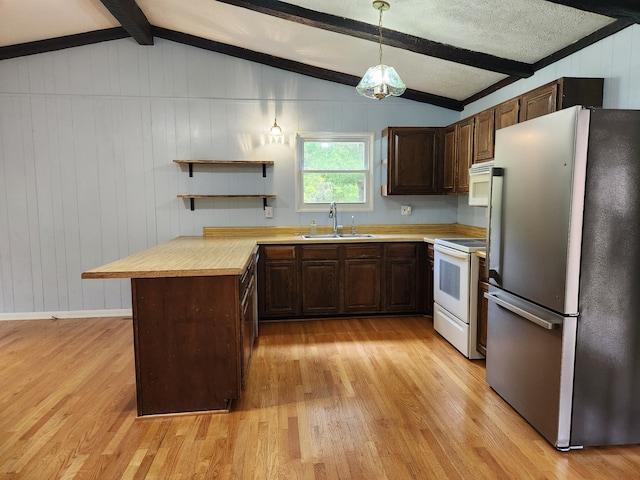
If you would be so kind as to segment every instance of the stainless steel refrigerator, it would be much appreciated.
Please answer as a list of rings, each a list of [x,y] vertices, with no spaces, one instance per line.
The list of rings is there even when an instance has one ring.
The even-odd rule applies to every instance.
[[[587,446],[640,443],[640,111],[588,109],[573,107],[497,131],[489,217],[488,267],[490,276],[486,376],[489,385],[559,450]]]

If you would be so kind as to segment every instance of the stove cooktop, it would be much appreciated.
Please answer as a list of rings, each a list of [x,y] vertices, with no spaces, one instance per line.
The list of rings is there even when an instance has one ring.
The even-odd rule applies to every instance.
[[[458,250],[465,252],[470,253],[477,251],[486,251],[486,240],[483,238],[435,238],[435,244],[439,244]]]

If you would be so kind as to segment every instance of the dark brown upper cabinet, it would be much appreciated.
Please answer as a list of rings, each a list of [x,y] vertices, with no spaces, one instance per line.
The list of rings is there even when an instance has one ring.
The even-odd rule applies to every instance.
[[[448,126],[444,130],[444,145],[443,188],[445,193],[454,193],[456,185],[456,174],[457,162],[456,157],[457,153],[456,142],[456,124]]]
[[[495,109],[491,108],[475,115],[473,155],[473,163],[477,163],[487,161],[493,159],[494,155],[495,116]]]
[[[538,88],[522,96],[522,108],[520,114],[520,122],[525,121],[542,116],[556,111],[557,97],[557,93],[558,87],[557,83],[553,83]]]
[[[383,142],[387,142],[386,156],[387,172],[387,183],[382,188],[383,195],[431,195],[443,193],[442,169],[443,164],[442,147],[441,148],[443,128],[419,127],[387,127],[382,133]]]
[[[520,106],[520,98],[514,98],[500,104],[495,107],[495,130],[507,127],[518,123]]]
[[[494,159],[495,131],[508,126],[576,105],[601,107],[603,95],[603,78],[581,78],[563,77],[446,127],[388,127],[382,133],[383,164],[386,164],[387,181],[382,184],[382,195],[412,195],[465,194],[469,193],[469,169],[473,164]]]
[[[524,94],[521,97],[521,106],[519,120],[521,122],[576,105],[582,105],[592,107],[602,107],[604,79],[600,78],[583,78],[563,77]]]
[[[445,142],[444,153],[444,193],[457,194],[469,193],[469,169],[472,165],[473,157],[474,117],[470,117],[444,129]]]

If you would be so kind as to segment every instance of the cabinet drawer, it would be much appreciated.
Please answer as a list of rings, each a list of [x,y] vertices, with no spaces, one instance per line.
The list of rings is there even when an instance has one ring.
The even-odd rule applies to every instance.
[[[247,266],[245,270],[240,277],[241,291],[244,291],[249,282],[250,278],[254,271],[255,267],[256,257],[255,252],[251,257]]]
[[[385,252],[387,257],[415,258],[417,254],[417,244],[413,243],[398,243],[396,244],[389,244],[385,245]]]
[[[320,260],[337,259],[339,255],[338,254],[338,245],[320,245],[316,246],[306,246],[302,247],[302,260],[316,259]]]
[[[292,245],[288,246],[269,246],[263,247],[263,254],[266,259],[271,260],[288,260],[296,258],[296,247]]]
[[[374,244],[356,244],[352,245],[345,245],[345,255],[347,259],[368,258],[377,258],[381,257],[381,249],[380,245]]]

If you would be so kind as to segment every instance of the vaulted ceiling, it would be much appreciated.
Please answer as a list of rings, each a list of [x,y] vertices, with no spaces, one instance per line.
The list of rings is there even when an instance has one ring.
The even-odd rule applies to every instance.
[[[378,12],[369,0],[260,0],[254,1],[232,0],[0,0],[0,60],[110,40],[131,37],[140,44],[153,48],[154,38],[162,38],[249,60],[322,79],[355,86],[368,67],[378,63]],[[597,41],[640,21],[640,2],[617,0],[602,2],[591,0],[388,0],[392,7],[383,14],[383,61],[395,68],[407,86],[404,98],[460,110],[467,104]]]

